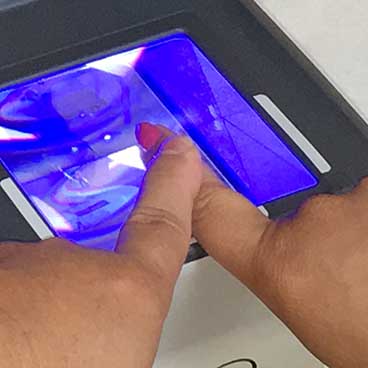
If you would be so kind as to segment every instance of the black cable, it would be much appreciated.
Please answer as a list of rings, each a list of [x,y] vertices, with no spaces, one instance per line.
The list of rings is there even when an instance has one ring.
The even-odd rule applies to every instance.
[[[229,367],[234,364],[243,362],[248,363],[251,365],[251,368],[256,368],[258,367],[256,362],[250,359],[237,359],[224,364],[218,367],[218,368],[222,368]]]

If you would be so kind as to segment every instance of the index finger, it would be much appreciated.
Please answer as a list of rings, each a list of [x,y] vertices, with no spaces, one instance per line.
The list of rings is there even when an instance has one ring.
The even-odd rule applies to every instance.
[[[199,154],[189,139],[182,137],[172,137],[162,143],[157,158],[151,165],[146,175],[136,207],[120,234],[117,251],[125,256],[144,272],[154,278],[160,288],[169,290],[173,288],[188,251],[191,235],[192,212],[194,199],[199,191],[201,180],[201,164]]]

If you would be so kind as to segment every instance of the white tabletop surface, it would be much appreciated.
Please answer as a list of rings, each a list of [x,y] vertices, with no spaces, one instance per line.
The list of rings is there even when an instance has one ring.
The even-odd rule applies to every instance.
[[[368,85],[368,24],[367,20],[368,4],[367,0],[356,0],[352,1],[346,0],[255,0],[259,4],[310,58],[364,118],[368,121],[368,95],[367,91]]]
[[[160,368],[214,368],[230,360],[238,358],[254,358],[261,368],[306,368],[323,367],[297,341],[279,321],[271,315],[263,305],[249,292],[212,261],[205,259],[185,267],[178,284],[174,304],[167,322],[156,366]],[[368,2],[362,0],[315,0],[256,0],[314,62],[364,117],[368,117],[368,47],[368,23],[365,18],[368,11]],[[246,363],[230,366],[237,368],[250,368]]]

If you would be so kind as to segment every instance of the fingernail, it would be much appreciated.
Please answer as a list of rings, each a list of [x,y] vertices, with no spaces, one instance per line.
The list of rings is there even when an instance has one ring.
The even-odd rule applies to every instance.
[[[152,124],[150,123],[145,122],[138,124],[136,127],[135,134],[138,142],[144,149],[149,150],[153,148],[159,141],[162,136],[162,133],[159,128]]]
[[[188,152],[193,146],[192,142],[186,137],[184,136],[176,136],[169,140],[165,145],[162,150],[162,154],[180,154]]]

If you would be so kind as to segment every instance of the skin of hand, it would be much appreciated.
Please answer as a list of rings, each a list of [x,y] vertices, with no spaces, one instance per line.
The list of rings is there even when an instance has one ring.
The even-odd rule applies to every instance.
[[[187,254],[191,235],[193,201],[199,191],[202,173],[202,166],[199,154],[189,140],[183,137],[171,137],[160,145],[158,159],[152,164],[145,178],[139,200],[133,213],[121,232],[116,253],[89,250],[81,248],[60,239],[53,239],[36,244],[4,243],[0,245],[0,367],[35,368],[92,368],[151,367],[156,353],[163,323],[167,315],[176,281]]]
[[[193,234],[209,254],[219,263],[248,287],[287,325],[308,349],[327,365],[334,368],[357,367],[368,367],[368,181],[366,178],[352,193],[341,195],[319,195],[306,202],[291,219],[276,222],[270,221],[242,196],[227,188],[213,175],[207,167],[203,166],[202,183],[193,208]],[[148,149],[147,156],[152,155],[160,141],[172,134],[162,126],[147,125],[147,130],[151,130],[151,137],[159,140],[153,146],[144,140],[140,142]]]

